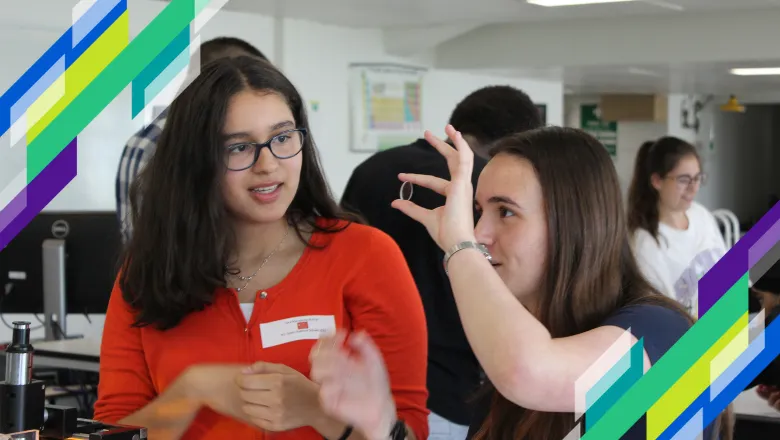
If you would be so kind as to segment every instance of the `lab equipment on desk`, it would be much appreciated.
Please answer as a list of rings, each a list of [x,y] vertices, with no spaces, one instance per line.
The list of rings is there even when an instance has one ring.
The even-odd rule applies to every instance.
[[[7,346],[5,354],[6,358],[5,380],[0,383],[0,433],[15,439],[23,439],[36,440],[40,439],[143,440],[147,438],[146,429],[141,427],[105,424],[98,421],[78,418],[76,408],[63,406],[46,404],[45,395],[45,384],[41,381],[32,378],[34,349],[30,342],[30,322],[16,321],[13,325],[12,342]]]

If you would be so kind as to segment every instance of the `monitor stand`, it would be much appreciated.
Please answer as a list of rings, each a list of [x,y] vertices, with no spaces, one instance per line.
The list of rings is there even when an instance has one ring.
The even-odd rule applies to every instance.
[[[59,239],[45,239],[42,245],[43,285],[43,299],[45,340],[55,340],[66,339],[67,332],[66,327],[66,265],[65,240]]]

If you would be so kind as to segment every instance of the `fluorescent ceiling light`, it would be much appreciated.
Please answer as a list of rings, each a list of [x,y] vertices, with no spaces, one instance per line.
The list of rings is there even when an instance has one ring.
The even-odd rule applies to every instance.
[[[565,6],[584,5],[595,4],[612,3],[625,2],[636,1],[634,0],[527,0],[527,3],[536,5],[550,7]]]
[[[746,76],[771,75],[780,75],[780,67],[775,67],[773,68],[739,68],[731,69],[731,73],[735,75]]]

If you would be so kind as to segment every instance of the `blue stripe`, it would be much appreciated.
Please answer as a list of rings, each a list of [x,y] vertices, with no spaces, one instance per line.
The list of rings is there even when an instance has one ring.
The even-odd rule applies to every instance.
[[[64,55],[65,59],[65,69],[69,68],[110,26],[127,10],[127,0],[121,0],[104,19],[83,38],[75,48],[72,47],[73,37],[72,27],[67,29],[45,53],[0,97],[0,136],[6,133],[10,127],[18,118],[11,118],[11,109]]]
[[[709,386],[704,392],[699,395],[681,414],[669,425],[657,439],[658,440],[671,440],[677,433],[677,432],[684,428],[689,421],[700,412],[709,401]],[[706,426],[706,424],[702,424],[702,426]]]
[[[776,319],[765,329],[764,338],[766,348],[721,392],[718,395],[711,403],[704,407],[704,422],[705,426],[712,422],[745,388],[754,379],[780,354],[780,319]]]
[[[677,431],[681,429],[690,419],[703,409],[704,413],[704,421],[703,426],[707,426],[721,414],[725,409],[764,368],[775,358],[780,351],[780,320],[776,320],[766,329],[764,333],[757,336],[746,351],[742,353],[738,359],[733,362],[723,374],[727,374],[733,378],[725,387],[718,384],[716,389],[720,390],[715,398],[711,400],[712,386],[708,387],[657,439],[664,440],[671,439]],[[744,366],[739,362],[745,355],[754,359],[737,374],[730,370]],[[754,346],[766,346],[757,357],[752,355]],[[760,342],[762,337],[764,342]]]
[[[764,338],[765,333],[761,332],[756,336],[754,340],[750,342],[748,346],[726,369],[710,386],[711,395],[709,400],[712,400],[724,390],[734,379],[742,371],[766,348],[766,342]],[[759,317],[764,318],[763,313]],[[737,337],[742,337],[738,335]]]
[[[80,40],[78,44],[74,47],[69,56],[71,57],[70,61],[68,65],[72,64],[79,57],[102,35],[106,32],[108,28],[116,22],[123,13],[127,11],[127,0],[120,0],[118,4],[95,26],[91,29],[85,37]]]
[[[59,59],[70,51],[71,41],[71,30],[69,29],[0,97],[0,135],[6,134],[12,122],[10,115],[10,109],[48,70],[52,68]],[[66,70],[68,65],[68,60],[66,56]]]
[[[12,124],[17,121],[40,96],[59,78],[65,73],[65,57],[60,57],[21,98],[16,103],[11,106],[10,113]],[[64,84],[63,86],[63,94],[64,92]]]
[[[121,0],[97,0],[72,26],[72,46],[75,47],[114,9]]]
[[[677,433],[672,440],[687,440],[689,439],[694,440],[698,438],[696,437],[701,437],[704,431],[703,420],[703,411],[701,410],[696,413],[686,425],[681,429]]]

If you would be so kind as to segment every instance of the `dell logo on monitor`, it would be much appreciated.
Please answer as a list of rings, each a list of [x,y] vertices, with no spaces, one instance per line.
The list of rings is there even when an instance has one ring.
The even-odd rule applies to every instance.
[[[64,220],[56,220],[52,225],[51,231],[54,237],[59,239],[63,239],[67,237],[69,233],[69,224]]]

